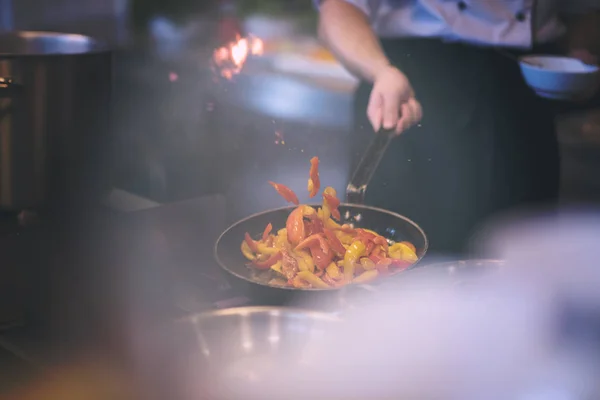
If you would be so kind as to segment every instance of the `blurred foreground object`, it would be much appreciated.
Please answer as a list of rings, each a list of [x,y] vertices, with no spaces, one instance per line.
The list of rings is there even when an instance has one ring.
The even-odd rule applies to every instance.
[[[454,399],[477,398],[500,399],[593,399],[599,393],[597,380],[600,345],[600,295],[597,290],[600,284],[596,247],[600,236],[600,216],[585,214],[527,221],[496,227],[492,242],[486,244],[491,254],[507,261],[501,273],[487,275],[467,286],[448,285],[448,276],[425,270],[394,290],[365,300],[360,307],[344,315],[344,320],[321,338],[311,341],[303,351],[301,361],[294,359],[280,366],[267,385],[256,385],[255,390],[246,392],[246,398],[330,399]]]
[[[6,400],[126,400],[131,400],[141,398],[134,391],[130,381],[126,380],[114,367],[95,362],[85,362],[63,367],[57,367],[48,371],[43,376],[26,387],[0,398]]]

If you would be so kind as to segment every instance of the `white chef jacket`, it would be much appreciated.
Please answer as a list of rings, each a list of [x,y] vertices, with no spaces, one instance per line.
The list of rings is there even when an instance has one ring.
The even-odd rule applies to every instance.
[[[459,41],[477,44],[521,48],[530,48],[532,44],[549,42],[563,35],[565,28],[558,18],[558,14],[565,11],[576,12],[584,12],[594,9],[600,9],[600,0],[344,0],[357,7],[368,16],[376,33],[381,37],[435,37],[450,41]],[[323,0],[315,0],[317,4]]]

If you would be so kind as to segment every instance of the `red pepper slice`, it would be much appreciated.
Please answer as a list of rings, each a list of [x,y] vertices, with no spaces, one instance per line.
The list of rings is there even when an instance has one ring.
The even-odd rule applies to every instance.
[[[329,242],[330,247],[340,256],[344,256],[346,251],[345,247],[343,245],[339,239],[332,230],[325,228],[324,229],[324,233],[326,237]]]
[[[378,270],[380,274],[384,274],[384,275],[389,273],[389,267],[391,264],[393,260],[389,258],[382,258],[377,262],[376,267],[377,271]]]
[[[328,204],[331,209],[337,209],[341,203],[340,200],[333,196],[327,193],[324,193],[323,195],[326,200]]]
[[[336,198],[336,197],[326,193],[323,194],[323,195],[331,211],[331,213],[332,217],[336,220],[341,220],[341,216],[339,211],[338,208],[341,203],[339,199]]]
[[[372,252],[376,245],[375,244],[373,241],[368,241],[368,243],[366,245],[366,251],[365,249],[366,254],[370,254]]]
[[[300,206],[293,210],[287,218],[286,225],[288,241],[293,244],[297,244],[306,238],[306,229],[304,221],[304,207]]]
[[[317,246],[321,249],[323,253],[329,253],[329,245],[321,234],[313,234],[305,239],[300,243],[296,246],[295,250],[300,250]]]
[[[300,243],[294,250],[301,250],[307,248],[310,250],[312,256],[316,266],[321,270],[326,268],[330,264],[333,259],[334,255],[330,249],[329,245],[325,239],[322,234],[316,234],[307,238]]]
[[[383,247],[384,251],[387,252],[389,245],[387,239],[381,236],[377,236],[373,239],[373,243],[374,243]]]
[[[253,260],[252,265],[258,269],[264,270],[268,269],[282,259],[282,254],[283,253],[279,252],[277,253],[272,255],[271,257],[264,261],[254,261]]]
[[[391,267],[395,268],[396,272],[404,271],[405,270],[413,264],[410,262],[402,260],[398,260],[394,259],[391,262],[390,267]]]
[[[268,239],[270,232],[271,234],[272,229],[272,225],[270,222],[266,227],[262,235],[262,240],[265,241]]]
[[[382,250],[381,247],[376,247],[368,257],[370,259],[376,264],[380,261],[385,258],[385,255]]]
[[[253,240],[248,232],[246,232],[245,235],[245,240],[248,245],[253,252],[256,253],[258,252],[258,249],[256,244],[254,240]]]
[[[341,220],[341,216],[340,211],[336,208],[331,210],[331,215],[335,220],[339,221]]]
[[[316,156],[310,159],[311,166],[309,174],[309,197],[311,198],[315,197],[318,192],[320,188],[320,180],[318,166],[319,168],[319,160]]]
[[[296,205],[299,205],[299,201],[297,195],[288,187],[284,185],[269,181],[269,184],[274,187],[277,192],[288,202],[290,202]]]
[[[331,263],[334,257],[334,251],[324,251],[321,247],[317,245],[313,245],[310,249],[311,254],[316,265],[319,270],[323,270],[327,268]]]
[[[316,213],[308,216],[309,220],[304,222],[306,235],[309,236],[323,232],[324,226],[322,221],[318,216]]]

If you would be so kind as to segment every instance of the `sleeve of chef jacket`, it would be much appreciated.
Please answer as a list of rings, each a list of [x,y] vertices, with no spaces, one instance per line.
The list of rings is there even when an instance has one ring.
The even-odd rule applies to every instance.
[[[355,6],[359,9],[369,17],[371,17],[373,8],[373,0],[343,0],[346,2]],[[320,5],[324,0],[313,0],[313,3],[317,9],[318,9]]]

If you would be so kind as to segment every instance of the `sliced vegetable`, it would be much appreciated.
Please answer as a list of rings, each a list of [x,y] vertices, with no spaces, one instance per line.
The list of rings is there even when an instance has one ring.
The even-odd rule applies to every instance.
[[[273,228],[271,223],[269,223],[265,228],[262,235],[262,240],[265,241],[269,238],[269,234],[271,233],[272,229]]]
[[[308,271],[300,271],[297,276],[301,279],[311,284],[311,285],[316,288],[327,289],[331,287],[321,279],[312,273]]]
[[[282,265],[281,260],[280,260],[275,263],[275,264],[270,267],[273,271],[280,273],[278,274],[283,274],[282,269]]]
[[[323,222],[318,216],[316,213],[307,216],[308,220],[304,222],[305,226],[306,236],[310,236],[314,234],[321,233],[323,232],[324,226]]]
[[[320,180],[318,166],[319,168],[319,161],[318,157],[313,157],[310,161],[311,166],[309,174],[308,186],[309,196],[311,198],[315,197],[318,192],[320,188]]]
[[[332,250],[338,254],[340,256],[344,256],[346,249],[336,235],[335,232],[330,229],[325,228],[324,231],[325,236],[327,239]]]
[[[364,258],[360,258],[360,263],[364,270],[371,270],[375,269],[376,265],[372,260],[366,257],[362,257]]]
[[[269,184],[274,187],[277,192],[288,202],[292,203],[296,205],[299,205],[299,201],[297,195],[288,187],[284,185],[269,181]]]
[[[355,265],[358,261],[365,253],[366,248],[364,244],[360,241],[354,241],[346,251],[344,258],[344,278],[346,282],[352,282],[354,275],[354,271]]]
[[[416,248],[412,243],[405,241],[401,241],[403,242],[399,242],[407,246],[415,253],[416,253]]]
[[[392,260],[389,266],[395,268],[395,272],[399,272],[404,270],[415,264],[412,262],[401,260]]]
[[[379,274],[378,270],[374,269],[375,270],[369,270],[362,273],[362,274],[355,278],[353,282],[358,284],[362,284],[367,283],[374,280],[375,279],[379,276]]]
[[[377,262],[376,267],[380,274],[387,274],[389,270],[389,266],[391,265],[392,261],[391,259],[387,258],[382,258],[381,260]]]
[[[415,247],[410,242],[401,242],[390,245],[387,239],[374,231],[363,228],[354,228],[353,224],[343,224],[336,222],[341,220],[339,208],[340,201],[334,188],[324,187],[321,208],[298,204],[298,197],[289,187],[273,182],[269,182],[285,200],[297,205],[287,218],[285,228],[275,231],[272,223],[267,224],[259,240],[255,240],[249,233],[245,233],[240,249],[244,257],[251,261],[247,265],[256,271],[262,271],[255,276],[271,285],[304,288],[314,287],[326,289],[353,283],[363,283],[368,282],[380,276],[401,272],[413,265],[418,259]],[[309,196],[314,197],[320,191],[319,160],[316,156],[310,160],[311,167],[309,174],[308,186]]]
[[[286,223],[286,227],[288,240],[291,244],[296,245],[305,239],[306,235],[305,230],[304,218],[305,206],[299,206],[291,212],[287,219]]]
[[[338,208],[340,204],[340,200],[335,196],[335,194],[324,193],[324,197],[325,201],[328,205],[331,213],[331,216],[336,220],[341,220],[341,216],[339,211]]]
[[[282,254],[281,252],[277,252],[277,253],[268,258],[266,261],[258,261],[256,260],[252,262],[252,265],[257,268],[262,270],[266,270],[273,266],[275,264],[282,259]]]
[[[245,241],[251,250],[256,253],[258,250],[256,243],[252,238],[248,232],[246,232],[245,235]]]
[[[315,267],[313,259],[311,255],[311,254],[306,251],[295,251],[296,257],[295,257],[298,262],[298,266],[300,271],[304,270],[312,272],[314,272],[314,267]]]
[[[257,250],[258,253],[263,254],[273,255],[280,251],[278,248],[272,247],[267,246],[269,245],[264,244],[261,242],[255,242]]]
[[[337,266],[335,262],[332,262],[326,269],[327,275],[332,278],[332,279],[337,280],[341,279],[342,277],[339,267]]]
[[[251,261],[255,260],[257,258],[251,250],[247,242],[244,240],[241,245],[241,251],[245,258],[246,258]]]
[[[402,242],[396,243],[389,247],[388,251],[391,258],[394,259],[412,262],[413,263],[417,261],[418,257],[411,247]]]

